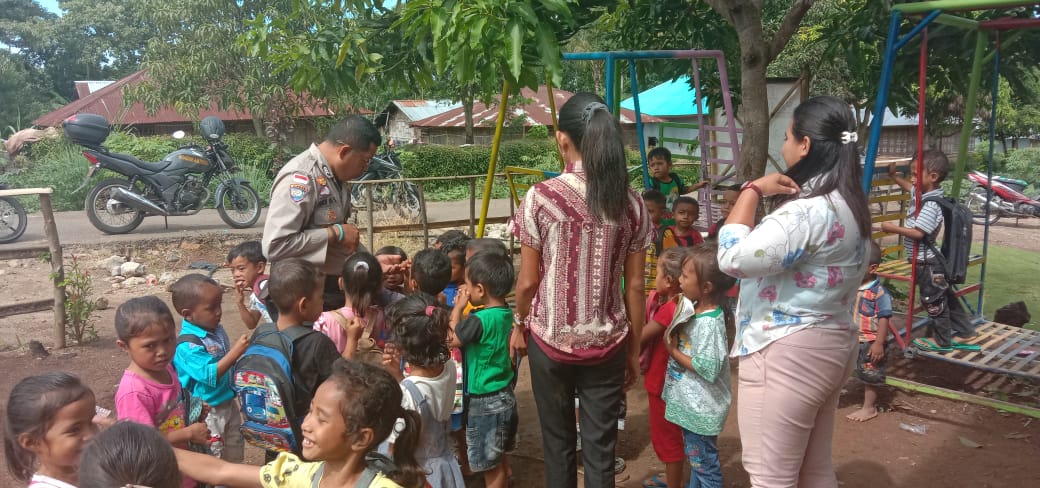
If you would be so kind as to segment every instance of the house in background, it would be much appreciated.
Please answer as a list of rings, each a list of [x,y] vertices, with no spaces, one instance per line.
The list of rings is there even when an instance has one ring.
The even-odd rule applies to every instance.
[[[521,91],[523,103],[511,108],[511,114],[507,114],[507,123],[523,122],[523,131],[515,127],[511,130],[504,131],[503,140],[513,140],[523,138],[529,127],[540,125],[546,126],[552,131],[555,125],[552,119],[549,103],[548,91],[544,85],[535,91],[525,87]],[[464,109],[460,106],[439,114],[411,123],[412,127],[417,130],[420,142],[425,143],[452,145],[465,145],[465,128]],[[498,106],[476,102],[473,109],[474,145],[491,145],[498,114]],[[631,110],[621,109],[620,120],[626,145],[635,146],[637,142],[635,115]],[[554,89],[553,93],[557,110],[574,94],[560,89]],[[644,124],[660,122],[658,118],[643,114],[642,120]]]
[[[385,138],[394,138],[398,144],[417,142],[420,138],[419,130],[412,127],[412,123],[463,106],[459,103],[455,103],[445,100],[394,100],[381,112],[377,114],[374,120],[375,125],[380,128]]]
[[[82,113],[98,114],[106,118],[111,125],[121,127],[138,135],[164,135],[183,129],[190,134],[193,129],[193,119],[179,113],[172,107],[163,107],[153,115],[148,114],[141,102],[136,102],[128,107],[123,104],[123,88],[139,83],[146,77],[145,72],[141,70],[115,82],[84,81],[76,83],[78,99],[33,121],[33,125],[47,127],[60,127],[62,122],[71,115]],[[319,118],[342,116],[317,101],[302,107],[296,115],[296,126],[289,136],[288,144],[305,145],[324,139],[325,124],[319,124]],[[252,117],[248,111],[239,111],[234,109],[222,110],[214,103],[207,109],[201,110],[197,116],[199,120],[208,116],[216,116],[224,122],[227,132],[255,134]]]

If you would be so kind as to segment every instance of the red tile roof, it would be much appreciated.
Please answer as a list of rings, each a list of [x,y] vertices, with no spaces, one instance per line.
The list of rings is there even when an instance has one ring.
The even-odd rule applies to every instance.
[[[112,124],[131,125],[192,122],[190,118],[179,113],[171,107],[163,107],[153,115],[149,115],[141,103],[137,102],[129,107],[124,107],[122,93],[123,87],[141,82],[146,76],[143,69],[86,96],[82,96],[78,99],[33,121],[34,126],[58,126],[69,116],[80,113],[90,113],[102,115]],[[225,121],[252,120],[249,111],[240,111],[233,109],[221,110],[215,102],[207,109],[201,110],[198,115],[199,119],[213,115]],[[318,102],[301,108],[296,115],[300,117],[320,117],[337,115],[332,111]],[[369,110],[362,110],[361,114],[371,114]]]
[[[526,115],[525,126],[539,125],[554,126],[551,115],[547,88],[543,85],[539,87],[537,92],[525,87],[521,92],[522,96],[531,101],[523,106],[514,107],[515,115]],[[411,126],[428,128],[437,127],[464,127],[464,108],[460,107],[412,123]],[[488,106],[478,101],[473,105],[473,126],[494,126],[497,120],[498,108],[494,105]],[[574,94],[556,87],[553,91],[557,110]],[[635,124],[635,114],[633,110],[621,109],[621,125]],[[642,123],[652,123],[663,122],[660,118],[642,114]]]

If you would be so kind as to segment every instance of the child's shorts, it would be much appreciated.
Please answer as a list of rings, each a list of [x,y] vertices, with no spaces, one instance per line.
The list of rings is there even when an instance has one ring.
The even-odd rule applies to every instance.
[[[869,358],[869,350],[874,342],[860,342],[859,347],[856,369],[856,374],[858,379],[865,383],[873,385],[880,385],[885,383],[886,379],[885,370],[887,354],[876,362],[871,362]]]
[[[494,468],[500,463],[505,452],[511,449],[515,442],[518,423],[517,405],[514,393],[509,387],[498,392],[484,395],[472,395],[468,397],[466,436],[468,460],[472,472],[483,472]]]

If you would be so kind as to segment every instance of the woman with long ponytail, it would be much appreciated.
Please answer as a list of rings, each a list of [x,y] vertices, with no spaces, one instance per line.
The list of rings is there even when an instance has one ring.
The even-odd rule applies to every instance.
[[[531,187],[511,222],[511,230],[523,245],[516,289],[516,315],[510,350],[516,355],[528,354],[532,383],[542,431],[544,455],[547,460],[545,472],[546,486],[572,488],[577,486],[576,437],[572,400],[576,392],[582,408],[579,419],[586,486],[614,487],[614,453],[617,437],[617,422],[625,392],[638,378],[639,339],[644,321],[643,273],[646,248],[652,243],[651,222],[640,196],[628,186],[625,152],[620,126],[600,97],[589,93],[578,93],[561,106],[555,137],[567,167],[562,175]]]

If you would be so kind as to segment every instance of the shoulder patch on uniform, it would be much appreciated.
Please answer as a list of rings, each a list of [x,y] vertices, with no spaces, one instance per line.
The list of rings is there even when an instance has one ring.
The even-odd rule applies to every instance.
[[[311,181],[305,173],[295,172],[292,177],[294,183],[303,184],[307,184]]]
[[[331,168],[326,165],[320,165],[320,168],[322,172],[326,177],[330,179],[334,178],[334,174],[331,169]]]
[[[291,200],[298,203],[304,199],[309,189],[307,185],[297,184],[290,184],[289,195]]]

